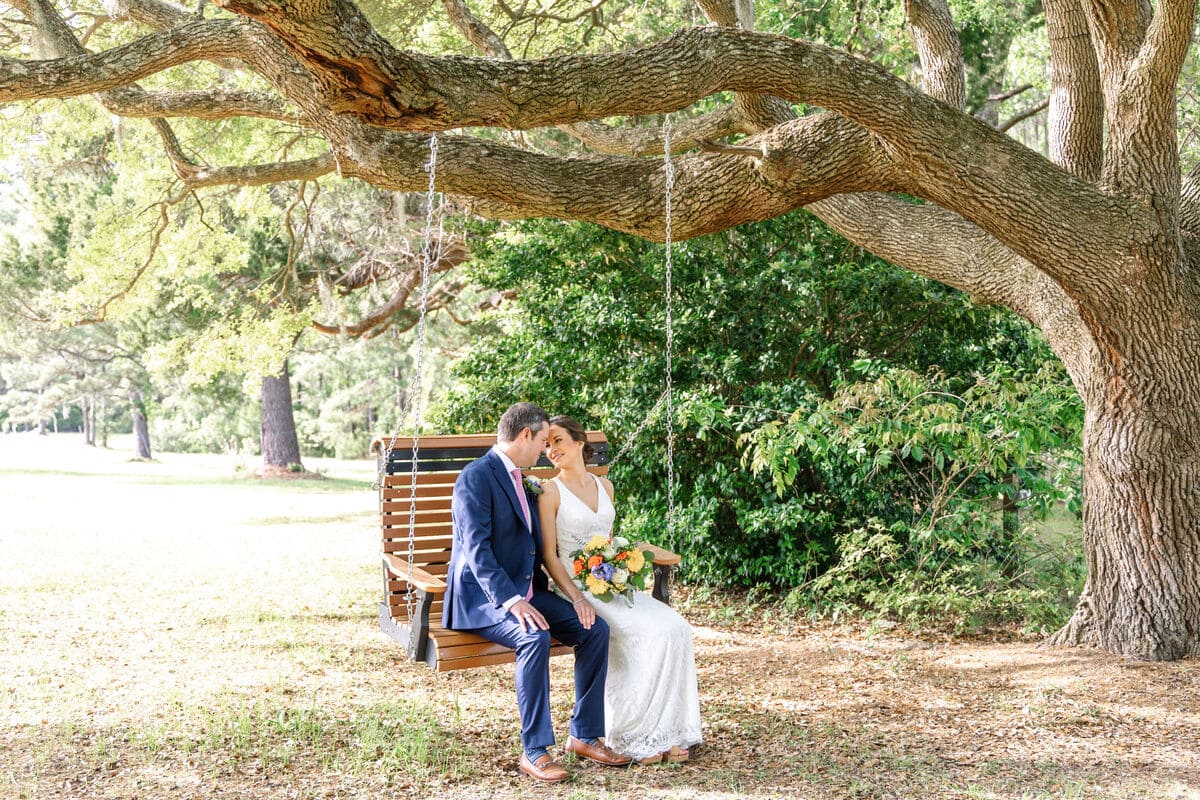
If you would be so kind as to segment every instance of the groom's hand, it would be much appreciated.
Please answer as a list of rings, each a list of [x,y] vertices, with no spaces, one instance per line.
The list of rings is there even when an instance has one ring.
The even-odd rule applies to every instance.
[[[518,601],[509,608],[509,612],[515,617],[523,632],[528,632],[537,628],[548,631],[549,625],[543,615],[531,604],[524,599]]]
[[[573,607],[582,625],[586,629],[590,629],[594,624],[596,615],[593,607],[583,596],[573,602]]]

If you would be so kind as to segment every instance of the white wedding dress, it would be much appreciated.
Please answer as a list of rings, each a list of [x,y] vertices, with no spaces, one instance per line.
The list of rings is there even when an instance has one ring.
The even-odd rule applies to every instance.
[[[633,607],[620,597],[604,602],[584,592],[586,598],[610,627],[609,662],[605,695],[606,743],[614,750],[639,760],[669,750],[672,746],[686,748],[702,741],[700,712],[691,627],[681,615],[646,592],[636,592]],[[555,477],[561,500],[556,519],[558,556],[570,576],[572,569],[571,553],[581,549],[595,535],[609,535],[616,513],[606,491],[597,480],[598,510],[594,511]]]

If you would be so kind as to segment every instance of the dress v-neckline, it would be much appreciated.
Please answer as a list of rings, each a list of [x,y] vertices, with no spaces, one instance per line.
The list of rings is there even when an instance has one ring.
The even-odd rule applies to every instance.
[[[564,490],[578,501],[594,515],[598,515],[601,502],[600,493],[603,492],[603,488],[600,484],[597,478],[593,475],[592,477],[597,489],[597,504],[594,510],[589,504],[570,489],[565,482],[556,476],[555,480]]]

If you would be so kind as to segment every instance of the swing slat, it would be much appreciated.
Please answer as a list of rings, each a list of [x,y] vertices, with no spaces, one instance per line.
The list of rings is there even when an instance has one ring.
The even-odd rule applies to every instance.
[[[383,564],[383,599],[380,605],[380,628],[407,648],[410,657],[440,672],[509,663],[515,659],[511,650],[468,633],[446,629],[441,626],[442,601],[453,539],[450,508],[454,481],[465,465],[486,452],[495,442],[494,434],[459,436],[424,436],[419,439],[416,502],[416,527],[413,532],[412,583],[408,582],[409,520],[411,502],[411,437],[397,438],[381,487],[381,553]],[[660,548],[642,545],[654,553],[654,596],[668,604],[670,576],[681,557]],[[588,432],[589,440],[597,452],[587,470],[596,475],[608,474],[608,441],[602,432]],[[526,471],[544,481],[552,478],[558,471],[548,464]],[[371,448],[382,459],[388,441],[376,439]],[[554,641],[551,655],[571,653],[570,647]],[[411,599],[413,619],[408,619]],[[407,458],[396,457],[407,452]]]

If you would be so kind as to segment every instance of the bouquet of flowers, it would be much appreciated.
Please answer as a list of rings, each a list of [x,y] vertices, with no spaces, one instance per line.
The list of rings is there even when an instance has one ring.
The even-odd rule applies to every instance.
[[[603,535],[596,535],[582,549],[570,554],[573,559],[572,578],[581,589],[604,601],[609,601],[615,596],[622,596],[629,605],[633,606],[633,592],[645,589],[652,569],[653,557],[649,551],[643,551],[623,537],[610,538]]]

